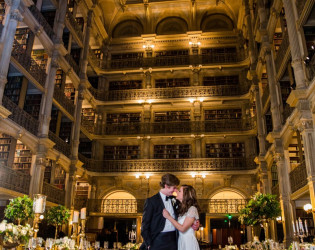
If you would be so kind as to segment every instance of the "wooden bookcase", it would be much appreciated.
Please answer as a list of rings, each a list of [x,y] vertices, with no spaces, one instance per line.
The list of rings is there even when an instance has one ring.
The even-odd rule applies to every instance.
[[[53,168],[52,165],[53,164],[52,160],[48,159],[47,160],[46,165],[44,173],[44,182],[49,183],[51,182],[52,168]]]
[[[111,60],[117,60],[132,59],[143,58],[143,52],[135,52],[133,53],[123,53],[115,54],[111,54]]]
[[[282,33],[274,33],[273,39],[273,43],[275,52],[277,52],[279,49],[283,39]]]
[[[66,188],[65,187],[66,173],[64,169],[59,165],[57,164],[55,168],[55,178],[54,185],[59,188],[62,189]]]
[[[93,108],[82,108],[82,119],[86,124],[87,122],[89,126],[94,126],[95,118],[95,112]]]
[[[278,183],[278,174],[277,167],[275,163],[274,162],[271,168],[272,185],[272,187],[276,186]]]
[[[26,174],[30,174],[31,165],[32,161],[32,154],[30,149],[20,141],[18,139],[16,146],[15,155],[14,160],[13,169],[20,171]]]
[[[242,117],[242,110],[240,109],[223,109],[221,110],[205,110],[205,120],[212,120],[229,119],[241,119]]]
[[[191,145],[189,144],[180,144],[176,145],[154,145],[154,158],[157,159],[180,159],[191,158]]]
[[[171,56],[185,56],[189,55],[189,50],[167,50],[163,51],[156,51],[155,53],[156,57]]]
[[[244,143],[213,143],[209,144],[206,144],[206,157],[209,158],[244,158],[245,156],[245,147]]]
[[[164,122],[181,121],[190,121],[190,111],[166,111],[164,112],[155,112],[154,115],[154,121],[157,122]]]
[[[9,160],[11,146],[12,138],[11,136],[1,133],[0,134],[0,165],[7,166],[8,164],[8,158]]]
[[[155,88],[164,88],[181,87],[185,87],[190,86],[190,79],[188,78],[172,78],[168,79],[156,79],[155,82]]]
[[[64,92],[66,97],[70,100],[74,102],[75,98],[75,89],[73,83],[69,82],[67,82],[66,81],[65,86]]]
[[[142,80],[129,80],[127,81],[110,81],[109,84],[109,89],[110,91],[115,90],[120,90],[137,89],[141,89],[142,87]]]
[[[306,213],[306,211],[305,210],[301,208],[297,208],[296,211],[296,218],[299,219],[299,218],[301,219],[303,223],[304,230],[305,232],[305,220],[307,221],[308,231],[310,238],[313,238],[314,236],[315,231],[314,226],[314,221],[312,215],[312,213]],[[307,242],[312,242],[308,240],[307,240]],[[306,242],[306,239],[305,240]]]
[[[89,184],[88,182],[78,181],[76,184],[76,197],[84,198],[85,197],[87,198],[89,194]]]
[[[24,110],[31,115],[36,119],[38,119],[39,115],[41,102],[42,94],[27,94],[25,100]]]
[[[6,83],[5,88],[4,95],[8,97],[12,101],[16,104],[18,104],[20,95],[21,88],[22,86],[23,76],[8,76],[7,81],[8,79],[7,85]]]
[[[203,77],[203,86],[210,86],[227,85],[238,85],[239,83],[239,76],[237,75],[233,75],[229,76],[209,76]]]
[[[28,28],[18,28],[17,30],[16,28],[15,39],[18,43],[19,44],[23,46],[23,49],[26,49],[27,47],[28,40],[29,36],[30,29]]]
[[[261,80],[262,87],[265,92],[266,87],[267,89],[268,87],[268,77],[267,73],[262,73]]]
[[[267,134],[273,131],[272,116],[270,111],[269,111],[265,114],[266,130]]]
[[[61,88],[63,85],[63,83],[65,79],[65,75],[62,69],[58,69],[56,73],[55,81],[55,85],[59,88]]]
[[[111,124],[128,123],[132,123],[141,122],[141,113],[116,113],[112,114],[107,114],[107,124]]]
[[[32,55],[31,55],[34,60],[33,64],[34,63],[35,63],[40,66],[43,70],[45,70],[47,65],[48,55],[45,51],[44,49],[39,49],[41,50],[34,50],[32,51]]]
[[[1,30],[3,26],[2,24],[5,14],[5,2],[4,0],[0,0],[0,30]]]
[[[104,149],[104,160],[124,160],[139,159],[140,157],[140,148],[139,146],[135,146],[130,145],[126,146],[105,146]]]

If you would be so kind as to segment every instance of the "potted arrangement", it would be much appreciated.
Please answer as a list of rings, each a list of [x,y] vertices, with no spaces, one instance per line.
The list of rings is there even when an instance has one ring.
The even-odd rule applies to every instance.
[[[46,219],[47,219],[48,224],[53,225],[56,227],[55,235],[55,239],[57,239],[58,231],[59,227],[63,224],[64,224],[68,223],[70,216],[70,210],[65,207],[66,206],[59,205],[54,207],[53,207],[48,210]]]
[[[281,215],[281,211],[280,204],[275,195],[269,194],[256,193],[244,208],[240,210],[240,214],[238,220],[243,224],[253,226],[257,225],[262,223],[264,227],[266,236],[268,235],[267,230],[267,222]]]
[[[5,218],[14,223],[14,222],[18,224],[19,225],[24,222],[28,219],[33,217],[33,200],[26,195],[22,197],[13,198],[7,206],[4,212]]]

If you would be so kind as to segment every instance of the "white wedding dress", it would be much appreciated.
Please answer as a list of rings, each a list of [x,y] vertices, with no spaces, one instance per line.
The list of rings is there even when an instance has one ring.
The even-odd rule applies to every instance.
[[[195,231],[191,227],[185,232],[180,232],[179,230],[178,246],[178,250],[198,250],[200,249],[195,235]],[[178,223],[183,224],[185,220],[186,217],[195,218],[195,220],[199,219],[198,211],[196,207],[192,206],[191,206],[186,213],[178,218]]]

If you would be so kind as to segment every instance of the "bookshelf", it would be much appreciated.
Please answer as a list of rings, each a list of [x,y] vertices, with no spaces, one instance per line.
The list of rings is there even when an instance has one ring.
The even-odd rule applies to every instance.
[[[44,173],[44,182],[49,183],[51,182],[52,168],[53,170],[53,164],[52,160],[48,159],[47,158],[46,165]]]
[[[273,131],[272,116],[270,110],[265,114],[266,130],[267,134]]]
[[[86,197],[88,197],[89,193],[89,183],[85,182],[78,181],[76,184],[76,196],[80,196],[81,198]]]
[[[268,86],[268,77],[267,73],[262,73],[261,80],[262,87],[264,91],[265,91],[265,90]]]
[[[212,120],[229,119],[241,119],[242,117],[242,110],[240,109],[223,109],[221,110],[205,110],[205,120]]]
[[[12,140],[12,137],[3,133],[0,133],[0,165],[6,166],[8,165],[8,161],[10,153],[11,144]]]
[[[141,120],[141,113],[115,113],[113,114],[107,114],[107,124],[112,124],[127,123],[131,123],[140,122]]]
[[[274,162],[271,168],[272,185],[272,187],[276,186],[278,183],[278,177],[277,166]]]
[[[164,51],[156,51],[155,53],[156,57],[173,56],[185,56],[189,55],[189,50],[168,50]]]
[[[61,88],[65,79],[65,75],[62,69],[58,69],[56,72],[55,81],[55,85],[59,88]]]
[[[92,127],[94,126],[95,116],[95,112],[93,108],[82,108],[82,120],[84,123],[84,124]]]
[[[15,39],[18,43],[19,44],[23,46],[23,49],[26,49],[27,47],[28,40],[29,36],[29,32],[30,32],[29,28],[18,28],[17,30],[16,28]]]
[[[126,53],[112,54],[111,56],[111,60],[117,60],[132,59],[143,58],[143,52],[135,52],[133,53]]]
[[[20,141],[18,139],[16,146],[14,160],[13,169],[20,171],[26,174],[30,174],[31,165],[32,161],[32,153],[30,149]]]
[[[23,76],[8,76],[7,81],[8,79],[7,85],[6,83],[5,88],[4,95],[8,97],[16,104],[18,104],[20,95],[21,88],[22,86]]]
[[[56,164],[55,168],[55,172],[54,185],[59,188],[62,189],[66,188],[65,187],[66,173],[65,171],[60,165]]]
[[[139,146],[135,146],[130,145],[126,146],[105,146],[104,149],[104,160],[124,160],[139,159],[140,157],[140,148]]]
[[[49,125],[49,130],[54,133],[56,133],[57,124],[58,114],[59,110],[53,105],[52,107],[51,114],[51,119]]]
[[[45,70],[46,68],[48,58],[48,54],[46,53],[44,49],[39,49],[41,50],[33,50],[31,55],[34,60],[33,64],[35,64],[35,63],[40,66],[41,69]]]
[[[38,119],[40,110],[41,101],[42,95],[40,94],[27,94],[25,100],[24,110],[36,119]]]
[[[181,121],[190,121],[190,111],[166,111],[164,112],[155,112],[154,115],[154,121],[157,122],[164,122]]]
[[[314,227],[314,222],[313,218],[312,213],[306,213],[306,211],[304,209],[298,208],[296,210],[296,216],[297,220],[299,218],[302,220],[304,229],[305,231],[305,219],[307,222],[309,237],[312,238],[314,237],[315,230]],[[311,242],[311,239],[307,240],[306,241],[307,237],[304,241]],[[305,203],[307,203],[306,201]]]
[[[70,143],[71,135],[72,123],[71,121],[67,119],[63,119],[61,122],[61,126],[59,127],[61,127],[59,135],[59,137],[65,141],[65,142]]]
[[[233,75],[229,76],[211,76],[203,77],[203,86],[210,86],[227,85],[238,85],[239,83],[239,76],[237,75]]]
[[[109,89],[110,91],[115,90],[119,90],[136,89],[141,89],[142,87],[142,80],[129,80],[127,81],[110,81],[109,84]]]
[[[5,4],[4,0],[1,0],[0,3],[0,32],[3,26],[2,24],[5,14]],[[0,33],[1,35],[1,31]]]
[[[277,52],[279,49],[282,42],[283,36],[282,38],[282,33],[274,33],[273,39],[273,43],[275,52]]]
[[[244,143],[213,143],[209,144],[206,144],[206,157],[209,158],[244,158],[245,156],[245,147]]]
[[[155,82],[155,88],[163,88],[180,87],[185,87],[190,86],[190,79],[188,78],[173,78],[169,79],[156,79]]]
[[[293,167],[297,166],[300,162],[301,164],[301,159],[299,151],[299,147],[298,144],[289,144],[288,148],[290,163],[291,165],[292,163]],[[304,152],[304,149],[302,146],[302,152]],[[303,159],[304,157],[304,153],[303,154]]]
[[[75,90],[74,86],[72,82],[67,82],[66,81],[65,86],[64,92],[66,97],[70,100],[74,102],[75,98]]]
[[[154,145],[154,158],[157,159],[180,159],[191,158],[191,145],[189,144],[180,144],[176,145]]]

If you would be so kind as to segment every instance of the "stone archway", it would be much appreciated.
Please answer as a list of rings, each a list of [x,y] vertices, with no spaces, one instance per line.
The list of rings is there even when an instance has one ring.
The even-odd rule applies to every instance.
[[[110,193],[103,197],[103,198],[101,206],[101,211],[102,213],[111,214],[132,214],[137,213],[137,201],[135,197],[133,195],[126,191],[122,190],[118,190]]]

